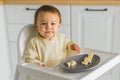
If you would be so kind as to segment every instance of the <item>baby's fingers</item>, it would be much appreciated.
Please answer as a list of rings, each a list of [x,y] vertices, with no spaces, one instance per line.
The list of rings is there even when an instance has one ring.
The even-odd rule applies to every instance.
[[[47,66],[44,64],[39,64],[39,66]]]
[[[44,64],[40,65],[43,66],[47,66]]]

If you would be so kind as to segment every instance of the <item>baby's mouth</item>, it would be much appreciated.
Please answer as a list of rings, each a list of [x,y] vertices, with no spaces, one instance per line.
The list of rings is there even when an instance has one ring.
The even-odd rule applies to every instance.
[[[47,31],[44,33],[51,33],[53,31]]]

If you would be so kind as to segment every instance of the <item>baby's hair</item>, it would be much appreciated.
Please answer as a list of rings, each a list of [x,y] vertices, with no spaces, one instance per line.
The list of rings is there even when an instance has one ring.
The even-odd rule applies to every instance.
[[[37,9],[36,13],[35,11],[34,20],[34,26],[37,22],[37,18],[40,12],[46,12],[57,13],[59,17],[60,23],[62,22],[61,18],[61,14],[59,10],[53,6],[48,5],[44,5]]]

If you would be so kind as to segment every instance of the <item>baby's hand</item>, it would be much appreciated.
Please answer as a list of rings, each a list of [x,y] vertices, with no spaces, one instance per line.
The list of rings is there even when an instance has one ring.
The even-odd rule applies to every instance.
[[[44,64],[37,64],[40,66],[47,66]]]
[[[78,45],[76,44],[72,44],[70,47],[71,49],[77,51],[75,52],[80,53],[80,49]]]

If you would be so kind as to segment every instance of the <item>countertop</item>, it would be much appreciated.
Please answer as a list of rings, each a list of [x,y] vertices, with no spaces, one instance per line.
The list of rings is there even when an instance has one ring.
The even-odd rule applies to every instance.
[[[41,67],[39,65],[39,67],[29,64],[27,64],[19,65],[19,70],[22,74],[23,71],[23,73],[27,73],[27,74],[41,77],[42,80],[54,80],[55,77],[58,80],[95,80],[105,73],[111,69],[119,63],[120,63],[120,54],[107,52],[97,50],[89,49],[82,49],[82,52],[85,53],[93,53],[99,56],[101,59],[100,63],[99,63],[95,69],[84,72],[78,73],[71,73],[65,72],[58,66],[53,68]],[[31,72],[32,70],[32,74]]]
[[[3,2],[4,1],[0,0],[0,4],[3,4]]]
[[[51,4],[64,5],[120,5],[120,0],[3,0],[4,2],[4,4]]]

